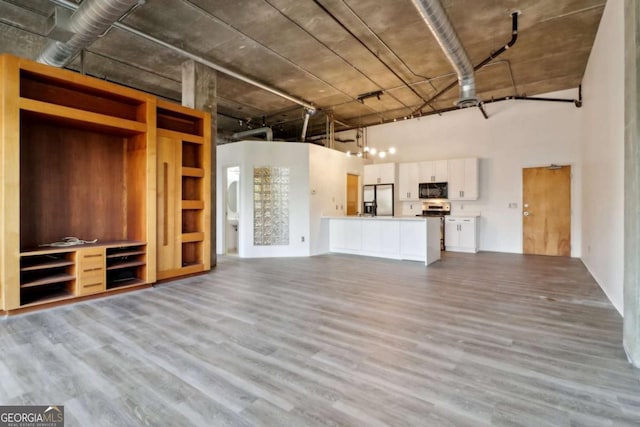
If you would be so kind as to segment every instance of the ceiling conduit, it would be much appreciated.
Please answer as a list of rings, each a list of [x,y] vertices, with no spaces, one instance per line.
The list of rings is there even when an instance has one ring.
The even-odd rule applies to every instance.
[[[427,25],[456,72],[460,89],[460,97],[456,104],[459,108],[475,106],[479,103],[476,94],[474,68],[456,33],[447,16],[439,0],[411,0]]]
[[[38,62],[57,67],[64,67],[82,50],[89,46],[132,8],[138,4],[140,0],[84,0],[71,17],[69,23],[69,30],[74,34],[65,42],[51,40],[37,58]]]

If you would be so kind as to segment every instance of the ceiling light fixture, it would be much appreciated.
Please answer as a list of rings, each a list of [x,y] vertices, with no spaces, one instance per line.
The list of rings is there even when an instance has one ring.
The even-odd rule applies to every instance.
[[[379,90],[377,91],[370,92],[363,94],[359,95],[358,94],[357,99],[360,103],[364,103],[364,100],[369,98],[376,97],[379,101],[382,94],[383,96],[383,91]]]

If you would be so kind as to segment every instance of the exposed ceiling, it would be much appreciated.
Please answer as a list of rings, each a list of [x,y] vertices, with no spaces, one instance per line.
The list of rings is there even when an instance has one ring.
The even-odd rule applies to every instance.
[[[121,21],[128,26],[316,106],[319,111],[310,119],[308,135],[325,134],[328,114],[334,116],[336,130],[375,124],[452,107],[458,96],[457,86],[417,112],[422,105],[441,89],[457,80],[453,69],[410,0],[148,0]],[[441,0],[442,4],[473,64],[477,64],[511,40],[511,11],[520,10],[518,41],[512,48],[476,72],[477,95],[484,101],[515,95],[533,95],[577,87],[581,82],[606,0]],[[80,55],[69,64],[69,68],[155,94],[179,102],[181,97],[181,64],[187,59],[181,54],[121,29],[113,28],[85,51],[83,68]],[[226,134],[264,125],[271,126],[277,139],[298,139],[302,128],[304,108],[288,100],[219,72],[218,79],[218,126],[221,133]],[[0,0],[0,51],[35,59],[46,44],[47,18],[54,5],[47,0]],[[383,94],[358,101],[361,95],[379,91]]]

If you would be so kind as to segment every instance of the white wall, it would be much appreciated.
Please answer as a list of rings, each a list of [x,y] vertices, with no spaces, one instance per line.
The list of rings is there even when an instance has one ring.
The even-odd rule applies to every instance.
[[[583,199],[581,208],[583,216],[582,260],[619,312],[623,314],[624,211],[624,1],[608,1],[604,12],[583,80],[584,109],[582,126],[584,130],[582,147],[583,169]]]
[[[224,216],[226,180],[224,178],[228,166],[240,166],[239,203],[239,246],[238,255],[242,257],[279,257],[306,256],[310,254],[309,237],[309,163],[309,144],[256,141],[243,141],[235,143],[217,146],[217,241],[216,247],[219,254],[223,254],[224,242]],[[289,213],[290,229],[290,245],[274,246],[255,246],[253,240],[253,168],[266,166],[290,167]]]
[[[534,101],[505,101],[485,106],[490,118],[486,121],[478,109],[469,109],[370,127],[367,135],[369,147],[384,148],[394,144],[398,152],[384,161],[404,162],[472,157],[480,157],[480,197],[478,201],[452,202],[453,213],[480,212],[480,250],[518,253],[522,253],[522,168],[548,165],[552,163],[572,165],[572,257],[580,256],[581,243],[580,238],[581,222],[580,207],[581,185],[580,140],[581,110],[569,103],[554,103]],[[577,89],[544,95],[550,97],[577,98]],[[518,209],[509,209],[509,203],[518,203]],[[413,206],[416,211],[421,207]]]
[[[224,254],[225,232],[229,229],[225,226],[226,168],[234,166],[240,166],[239,195],[239,248],[238,255],[242,257],[277,257],[314,255],[328,252],[328,230],[322,230],[321,216],[343,216],[346,210],[346,173],[362,175],[363,160],[355,157],[347,157],[344,153],[311,144],[253,141],[242,141],[236,143],[220,145],[217,152],[217,254]],[[254,246],[253,241],[253,168],[262,166],[281,166],[290,168],[290,242],[288,246]]]
[[[328,231],[328,222],[321,222],[321,216],[341,216],[346,215],[346,174],[352,174],[362,176],[363,166],[363,160],[356,157],[348,157],[342,152],[314,145],[310,145],[309,150],[310,196],[310,205],[309,209],[310,223],[311,255],[329,252]]]

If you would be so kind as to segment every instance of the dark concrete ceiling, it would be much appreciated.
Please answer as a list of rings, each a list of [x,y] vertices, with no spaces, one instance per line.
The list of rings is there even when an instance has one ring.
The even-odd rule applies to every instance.
[[[121,21],[126,25],[316,106],[320,110],[310,120],[309,135],[325,133],[328,113],[335,118],[335,129],[364,126],[409,116],[441,89],[456,81],[453,69],[410,0],[149,0]],[[442,0],[442,4],[473,64],[479,63],[511,39],[511,12],[519,9],[519,37],[516,45],[476,73],[477,93],[482,100],[517,95],[533,95],[577,87],[581,82],[606,0]],[[179,102],[181,95],[181,63],[187,59],[174,51],[117,28],[113,29],[89,47],[84,54],[84,70],[88,74],[146,91]],[[221,73],[218,79],[219,131],[229,133],[265,125],[273,127],[276,138],[299,139],[304,109],[295,103]],[[0,0],[0,51],[34,59],[46,43],[46,20],[54,5],[47,0]],[[458,98],[457,85],[421,111],[449,109]],[[358,102],[359,95],[382,90],[382,95]],[[75,70],[82,69],[79,56],[68,67]]]

